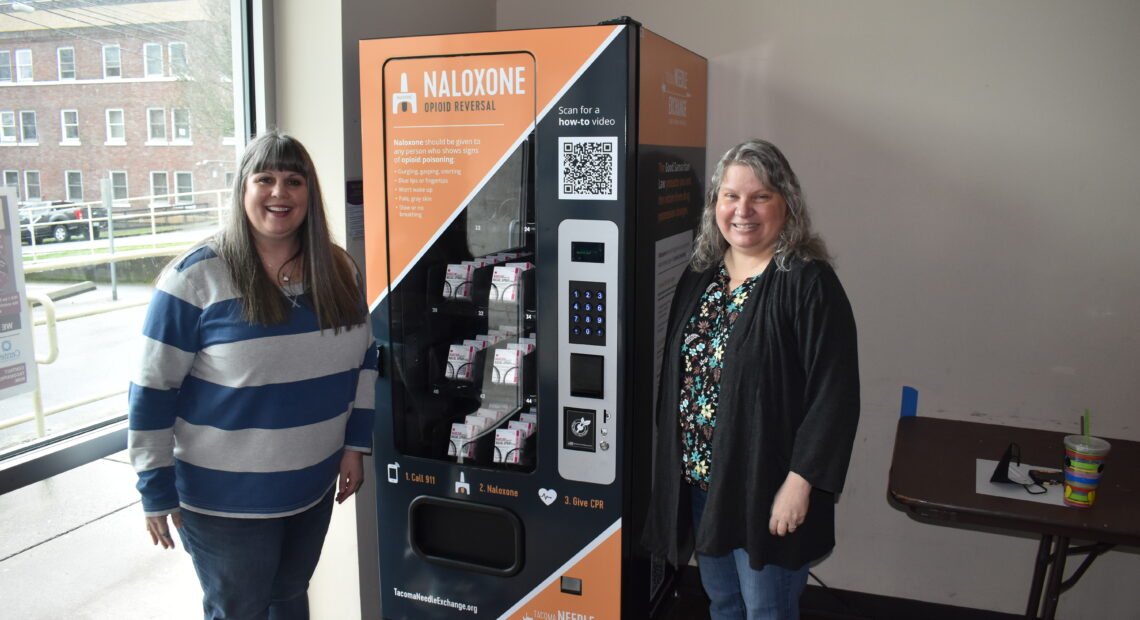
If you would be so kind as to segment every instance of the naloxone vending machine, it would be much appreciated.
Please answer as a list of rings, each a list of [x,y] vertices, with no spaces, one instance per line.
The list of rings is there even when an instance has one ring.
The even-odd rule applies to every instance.
[[[638,544],[648,486],[656,369],[672,290],[687,260],[704,189],[707,61],[629,20],[595,26],[366,40],[360,43],[367,283],[381,363],[377,394],[376,454],[381,608],[385,619],[484,618],[532,619],[649,617],[671,580],[663,564],[643,555]]]

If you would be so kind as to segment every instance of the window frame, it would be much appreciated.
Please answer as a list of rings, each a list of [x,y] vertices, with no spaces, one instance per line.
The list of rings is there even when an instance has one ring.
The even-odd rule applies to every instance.
[[[123,77],[122,72],[122,59],[121,46],[118,44],[106,44],[102,46],[102,57],[103,79],[120,79]],[[115,58],[113,65],[110,61],[108,52],[114,51]],[[114,71],[112,75],[112,67]]]
[[[19,141],[19,130],[18,115],[16,110],[0,110],[0,144],[17,144]],[[10,122],[5,122],[6,119],[10,119]]]
[[[125,110],[122,108],[106,108],[105,113],[106,145],[121,145],[126,144],[126,121]],[[113,123],[111,118],[113,113],[118,113],[121,117],[119,123]],[[115,127],[121,131],[122,135],[118,136],[113,135]]]
[[[24,183],[26,200],[38,200],[42,199],[42,190],[41,179],[39,170],[24,170]],[[31,179],[34,174],[35,179],[33,183]],[[35,189],[34,193],[32,190],[33,186]]]
[[[191,109],[187,107],[175,107],[171,109],[171,134],[169,139],[171,143],[184,144],[192,143]],[[185,113],[185,118],[181,125],[183,125],[185,130],[185,136],[179,136],[178,133],[180,126],[178,116],[180,112]]]
[[[152,199],[151,204],[157,206],[167,206],[171,204],[172,198],[169,181],[169,172],[165,171],[150,171],[149,175],[150,187]],[[160,191],[154,180],[160,176],[162,179],[162,191]],[[157,198],[162,196],[166,198]]]
[[[24,200],[24,195],[20,183],[20,175],[19,170],[10,169],[6,169],[0,172],[0,187],[12,187],[16,189],[17,195],[17,201]],[[13,180],[10,184],[9,179]]]
[[[252,135],[276,124],[273,67],[274,40],[273,3],[269,0],[235,0],[234,13],[231,17],[235,72],[236,128],[233,143],[240,148]],[[0,495],[1,495],[126,449],[127,423],[125,414],[55,436],[0,455]],[[102,76],[106,80],[105,52],[101,54]],[[118,69],[119,74],[115,79],[122,77],[122,59],[119,47]],[[18,115],[12,111],[13,122],[18,122]],[[8,67],[11,74],[11,59],[9,54]]]
[[[166,108],[158,107],[149,107],[146,109],[147,117],[147,144],[156,145],[164,145],[168,143],[166,115]],[[154,121],[156,117],[161,122],[162,136],[155,136],[153,129],[156,127]]]
[[[34,67],[32,50],[28,48],[14,49],[14,82],[34,82]],[[26,62],[21,62],[21,56],[26,56]]]
[[[111,182],[111,186],[112,200],[121,202],[129,199],[129,193],[128,172],[124,170],[112,170],[108,172],[108,177]],[[122,183],[118,183],[119,179]]]
[[[19,127],[19,144],[24,145],[39,145],[38,134],[38,121],[35,110],[20,110],[18,123]],[[31,125],[31,138],[26,130],[28,126],[25,120],[25,115],[30,115],[32,120]]]
[[[60,81],[72,81],[77,79],[78,72],[77,69],[77,60],[75,48],[71,46],[63,46],[57,48],[57,76]],[[63,56],[64,52],[70,52],[71,58],[69,63],[70,67],[70,75],[65,75],[65,62]]]
[[[84,202],[83,196],[84,192],[83,183],[83,173],[79,170],[64,170],[65,188],[65,199],[70,202]],[[77,183],[73,184],[72,179],[72,175],[77,175]],[[77,188],[78,197],[72,192]]]
[[[165,62],[163,44],[150,42],[143,45],[143,54],[144,78],[151,79],[165,77]],[[157,58],[152,57],[151,51],[157,50]],[[152,65],[153,61],[157,61],[157,72]]]
[[[0,50],[0,82],[14,82],[14,76],[12,52],[9,50]]]
[[[177,204],[192,204],[194,201],[193,191],[194,193],[193,171],[174,171],[174,202]],[[179,179],[185,178],[189,180],[188,189],[183,189]]]
[[[181,41],[172,41],[167,43],[167,51],[169,56],[170,74],[173,77],[184,77],[189,75],[188,43]],[[176,48],[182,49],[180,53],[174,53]]]
[[[61,145],[71,146],[81,144],[79,113],[79,109],[69,108],[60,110]],[[74,122],[68,122],[67,116],[70,112],[74,114]],[[74,137],[68,135],[70,129],[74,131]]]

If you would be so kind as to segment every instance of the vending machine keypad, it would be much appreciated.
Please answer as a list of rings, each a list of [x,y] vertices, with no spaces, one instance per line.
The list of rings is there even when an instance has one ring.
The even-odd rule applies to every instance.
[[[608,301],[606,297],[606,286],[604,282],[570,281],[568,299],[569,307],[569,343],[605,346],[608,328],[605,311]]]

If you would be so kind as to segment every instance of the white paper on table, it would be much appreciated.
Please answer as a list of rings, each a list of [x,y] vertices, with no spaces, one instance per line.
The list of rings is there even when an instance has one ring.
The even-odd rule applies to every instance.
[[[976,459],[976,482],[975,493],[1054,505],[1064,506],[1063,495],[1063,485],[1043,485],[1040,487],[1046,489],[1046,493],[1031,494],[1019,484],[990,482],[990,478],[999,464],[998,460]],[[1059,471],[1055,468],[1030,465],[1016,465],[1010,462],[1010,480],[1023,478],[1032,482],[1028,475],[1029,470],[1036,469],[1051,471]]]

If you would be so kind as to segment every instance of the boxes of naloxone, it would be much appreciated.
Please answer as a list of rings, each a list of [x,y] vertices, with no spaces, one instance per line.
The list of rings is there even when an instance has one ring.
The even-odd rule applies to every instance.
[[[465,416],[465,423],[474,426],[476,429],[476,433],[482,432],[489,428],[492,422],[490,419],[484,416],[473,413]]]
[[[510,407],[502,404],[491,404],[479,409],[492,413],[496,416],[496,419],[501,419],[506,416],[510,409]]]
[[[476,340],[484,341],[488,347],[498,342],[499,337],[494,335],[488,334],[480,334],[476,336]]]
[[[534,348],[535,348],[533,343],[525,342],[526,338],[520,338],[519,342],[509,343],[505,346],[509,349],[516,349],[522,351],[524,355],[533,352]]]
[[[516,429],[522,431],[525,437],[529,437],[533,434],[534,428],[534,423],[528,422],[513,420],[508,423],[507,428]]]
[[[459,299],[470,300],[471,296],[472,280],[474,276],[475,266],[467,263],[461,263],[459,264],[449,264],[446,269],[443,290],[443,297],[449,299]]]
[[[465,381],[472,381],[473,368],[477,350],[475,346],[460,344],[454,344],[449,347],[447,366],[445,372],[445,376],[450,379]]]
[[[515,463],[519,463],[521,454],[523,441],[525,438],[521,430],[509,428],[505,429],[496,429],[494,446],[495,448],[493,458],[494,462]]]
[[[537,414],[533,412],[523,412],[525,413],[520,413],[519,418],[520,421],[530,423],[536,428],[538,420],[537,418]]]
[[[507,266],[499,265],[494,267],[492,274],[490,299],[493,301],[506,302],[517,302],[519,289],[519,281],[521,277],[522,270]]]
[[[471,458],[474,454],[475,444],[472,440],[478,433],[477,427],[473,425],[464,423],[452,423],[451,428],[450,439],[448,451],[449,456],[456,456],[461,455],[465,458]]]
[[[485,418],[488,422],[488,426],[496,424],[501,418],[500,412],[485,408],[479,408],[473,415]]]
[[[495,350],[494,357],[492,377],[492,383],[498,384],[515,385],[519,384],[520,370],[524,353],[520,350],[505,347]]]
[[[486,340],[470,339],[464,339],[463,344],[467,346],[472,346],[479,350],[483,350],[487,348],[489,344]]]
[[[518,335],[518,327],[510,325],[500,325],[499,330],[497,330],[506,337],[514,337]]]

